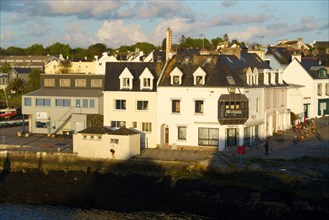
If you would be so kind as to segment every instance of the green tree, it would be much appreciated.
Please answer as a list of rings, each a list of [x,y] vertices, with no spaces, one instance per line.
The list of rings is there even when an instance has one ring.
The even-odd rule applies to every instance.
[[[52,55],[59,56],[61,53],[65,58],[70,56],[71,54],[71,47],[67,44],[63,44],[58,42],[56,43],[55,43],[51,45],[46,48],[47,53],[48,53]]]
[[[59,64],[60,68],[60,73],[62,74],[66,74],[70,73],[72,65],[71,61],[69,60],[64,60],[59,62],[61,63]]]
[[[88,53],[88,57],[89,59],[93,59],[96,55],[99,57],[101,57],[103,52],[106,52],[107,50],[107,46],[105,44],[99,43],[95,43],[97,44],[94,44],[88,47],[87,51]]]
[[[211,39],[212,48],[215,49],[216,49],[220,42],[221,42],[224,40],[220,37],[216,37],[218,38]]]
[[[17,93],[21,93],[25,92],[26,88],[26,83],[23,79],[19,78],[15,78],[13,81],[8,84],[7,89],[8,90],[10,91],[11,90],[15,91]]]
[[[8,47],[6,51],[7,55],[25,55],[25,50],[22,48],[11,46],[12,47]]]
[[[28,83],[28,89],[29,91],[33,91],[39,89],[40,87],[40,76],[42,72],[43,71],[36,69],[34,69],[29,73],[28,78],[29,78]]]
[[[25,49],[27,55],[43,55],[45,54],[45,50],[42,44],[34,44],[29,47]]]
[[[139,42],[131,46],[135,49],[133,50],[136,50],[138,48],[146,54],[148,54],[152,51],[158,49],[160,49],[154,45],[150,43],[144,42]]]
[[[223,37],[224,41],[229,41],[229,38],[226,32]]]
[[[10,63],[9,65],[6,61],[0,68],[0,72],[5,73],[9,73],[9,72],[11,69]]]
[[[95,115],[92,120],[92,127],[103,127],[103,115]]]

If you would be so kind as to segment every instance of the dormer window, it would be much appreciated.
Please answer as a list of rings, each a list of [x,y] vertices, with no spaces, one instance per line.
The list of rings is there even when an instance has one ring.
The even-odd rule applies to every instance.
[[[318,74],[319,78],[327,78],[327,72],[324,68],[320,68],[318,71]]]
[[[203,85],[205,84],[205,80],[206,72],[200,67],[193,73],[194,81],[194,85]]]
[[[153,83],[154,77],[150,70],[146,67],[142,73],[139,78],[140,80],[140,89],[143,90],[152,90],[153,88]]]
[[[177,66],[170,74],[171,80],[171,85],[181,85],[182,81],[182,78],[183,74]]]
[[[133,76],[127,67],[123,70],[123,71],[119,77],[120,81],[120,89],[130,89],[130,91],[133,87],[133,78],[134,78]]]

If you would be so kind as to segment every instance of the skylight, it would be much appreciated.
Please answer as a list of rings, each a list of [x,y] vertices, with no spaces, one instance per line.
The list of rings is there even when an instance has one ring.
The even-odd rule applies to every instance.
[[[227,80],[230,86],[231,85],[235,85],[235,82],[232,76],[226,76]]]

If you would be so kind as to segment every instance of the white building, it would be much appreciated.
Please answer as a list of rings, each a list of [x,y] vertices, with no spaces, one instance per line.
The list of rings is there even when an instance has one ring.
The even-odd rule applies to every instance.
[[[125,62],[107,63],[105,88],[104,93],[104,126],[117,127],[124,126],[128,128],[132,128],[140,132],[141,136],[141,148],[156,148],[157,114],[157,93],[156,95],[157,88],[156,83],[162,67],[160,63],[145,63],[137,62],[133,63]]]
[[[231,55],[209,56],[175,56],[168,64],[159,81],[157,109],[158,113],[158,131],[157,138],[159,146],[168,146],[174,148],[217,148],[221,151],[226,146],[252,145],[260,138],[273,135],[274,131],[287,129],[290,125],[290,112],[287,108],[286,102],[287,89],[288,85],[284,83],[279,75],[279,71],[271,70],[268,65],[255,54],[242,53],[237,56]]]
[[[303,98],[304,114],[307,118],[312,118],[321,116],[329,114],[329,76],[327,70],[322,66],[314,59],[309,58],[305,59],[300,58],[296,58],[286,68],[283,73],[283,79],[288,83],[303,85],[304,87],[301,88]],[[291,110],[295,112],[295,108]]]

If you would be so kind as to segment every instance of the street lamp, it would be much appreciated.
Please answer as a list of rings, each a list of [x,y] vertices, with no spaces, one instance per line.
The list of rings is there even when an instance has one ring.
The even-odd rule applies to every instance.
[[[200,36],[202,37],[202,51],[204,51],[204,36],[201,32]]]

